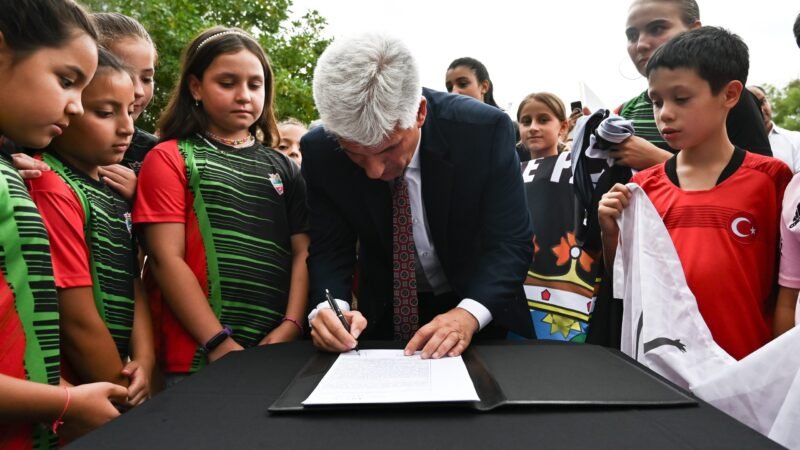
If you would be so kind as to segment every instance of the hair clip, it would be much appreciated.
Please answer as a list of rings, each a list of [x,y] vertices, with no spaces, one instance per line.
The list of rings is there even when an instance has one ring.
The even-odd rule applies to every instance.
[[[253,39],[248,35],[242,32],[235,30],[227,30],[212,35],[206,38],[202,41],[200,43],[197,47],[197,52],[208,42],[222,36],[234,34]]]

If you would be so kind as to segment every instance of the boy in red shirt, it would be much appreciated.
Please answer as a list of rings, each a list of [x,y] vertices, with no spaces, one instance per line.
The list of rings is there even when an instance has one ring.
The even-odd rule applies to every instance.
[[[688,285],[696,297],[699,309],[716,342],[736,359],[741,359],[765,344],[772,338],[772,319],[778,245],[778,224],[783,193],[793,173],[782,161],[748,152],[733,145],[728,138],[725,124],[728,112],[739,100],[749,71],[748,48],[739,37],[719,28],[703,27],[682,34],[661,47],[648,61],[646,71],[658,129],[670,146],[681,150],[677,155],[664,163],[638,173],[631,181],[642,187],[663,219],[680,258]],[[613,264],[619,233],[616,220],[628,204],[630,190],[618,183],[601,200],[598,211],[603,237],[604,257],[609,268]]]

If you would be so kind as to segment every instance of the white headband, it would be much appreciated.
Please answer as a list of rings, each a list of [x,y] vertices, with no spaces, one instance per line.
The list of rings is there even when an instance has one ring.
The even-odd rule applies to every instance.
[[[202,41],[200,43],[197,47],[198,52],[204,45],[210,41],[222,36],[234,34],[242,36],[248,38],[253,39],[248,35],[236,30],[227,30],[212,35],[206,38]]]

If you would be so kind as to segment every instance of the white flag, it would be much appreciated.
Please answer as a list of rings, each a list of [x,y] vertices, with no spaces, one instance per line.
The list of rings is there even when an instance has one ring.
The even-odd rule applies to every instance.
[[[698,309],[695,297],[687,286],[682,266],[669,234],[658,213],[643,190],[636,184],[627,184],[633,196],[618,222],[620,227],[620,240],[614,265],[614,297],[624,299],[623,324],[621,350],[641,363],[756,430],[786,446],[800,449],[800,329],[796,328],[738,362],[716,344]]]

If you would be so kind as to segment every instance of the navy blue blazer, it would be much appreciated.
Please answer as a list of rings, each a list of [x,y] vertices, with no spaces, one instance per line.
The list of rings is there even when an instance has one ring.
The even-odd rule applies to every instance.
[[[440,263],[457,300],[471,298],[486,306],[492,314],[494,323],[524,336],[532,336],[530,317],[522,287],[532,255],[532,231],[518,158],[515,151],[513,123],[505,112],[467,97],[423,89],[427,102],[427,115],[421,132],[420,157],[422,192],[428,226]],[[370,323],[362,336],[367,339],[392,339],[392,204],[389,182],[371,179],[340,149],[337,141],[318,126],[301,139],[303,158],[302,170],[307,184],[311,218],[310,245],[308,263],[311,290],[309,303],[312,308],[323,300],[326,287],[337,298],[350,300],[354,268],[358,263],[358,308]]]

